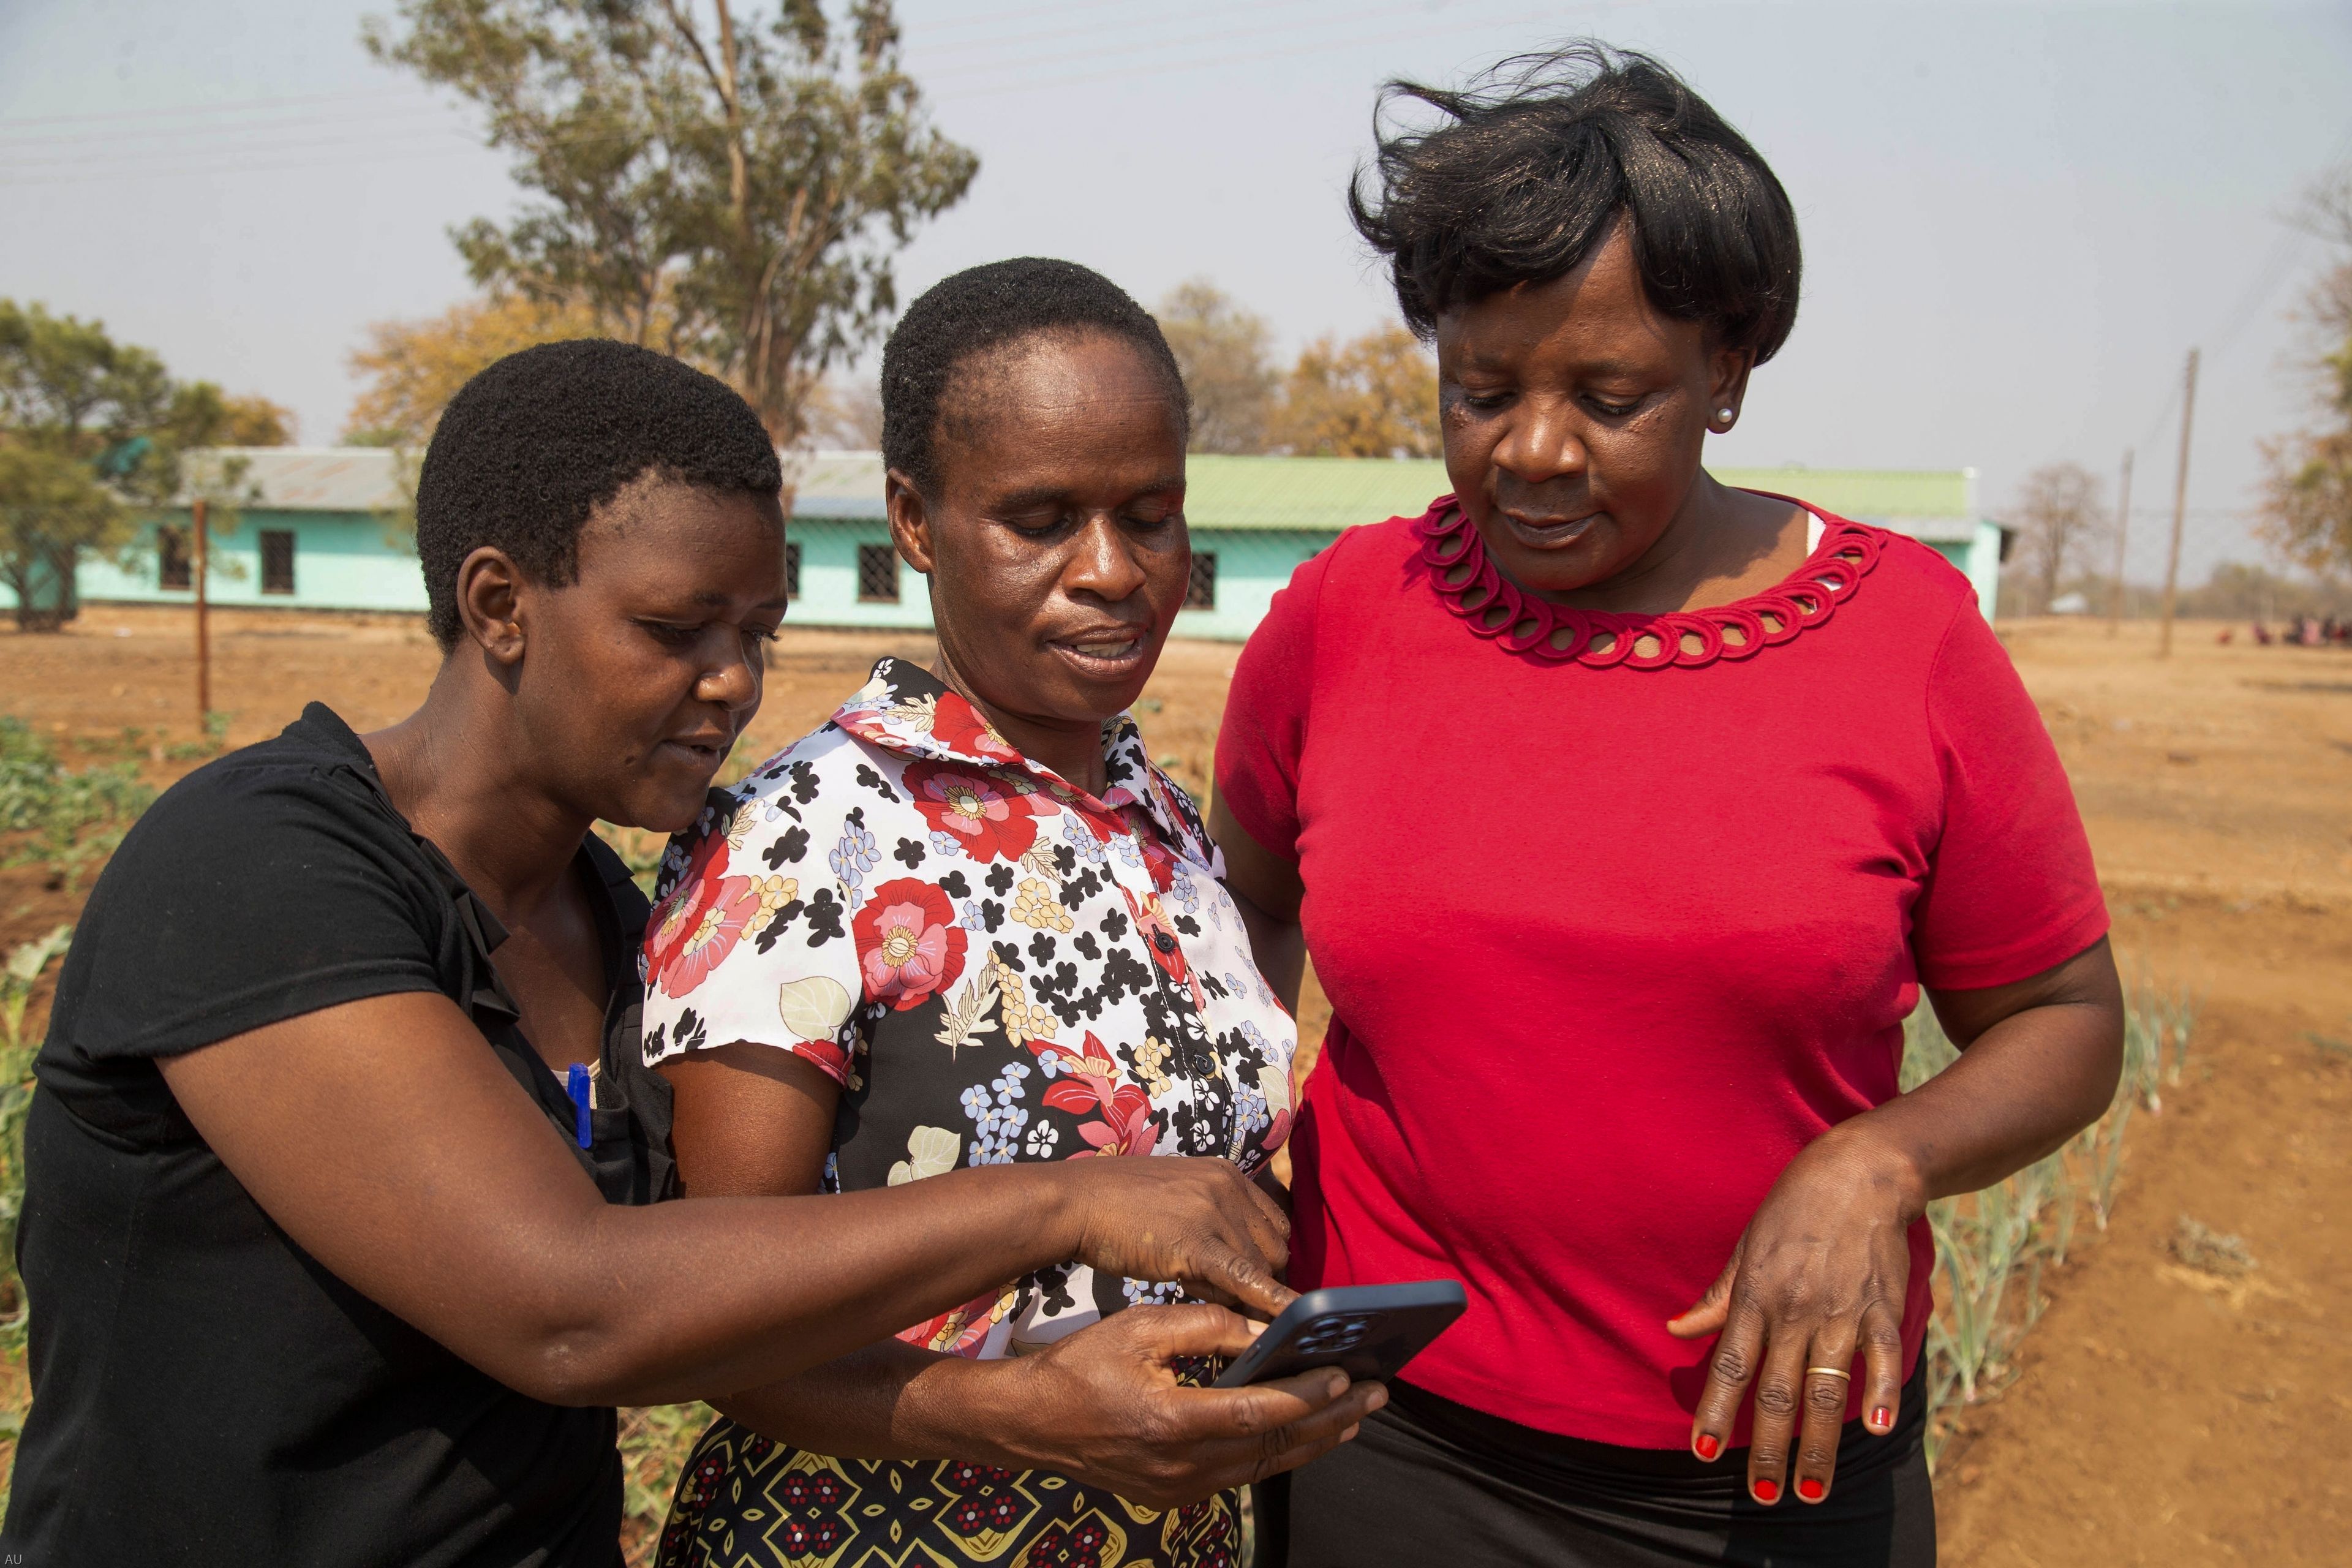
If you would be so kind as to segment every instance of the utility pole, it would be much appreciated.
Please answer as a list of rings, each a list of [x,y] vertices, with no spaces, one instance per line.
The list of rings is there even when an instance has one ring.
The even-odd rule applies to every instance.
[[[197,704],[200,739],[204,734],[205,721],[211,710],[207,595],[208,533],[207,500],[200,497],[192,501],[192,550],[191,571],[195,618],[194,625]]]
[[[2200,352],[2193,347],[2188,354],[2172,529],[2163,597],[2159,657],[2168,657],[2171,650],[2172,632],[2177,599],[2177,582],[2185,517],[2185,501],[2189,466],[2190,443]]]
[[[2127,447],[2123,457],[2117,512],[2114,576],[2108,631],[2109,637],[2117,637],[2126,600],[2125,574],[2134,458],[2134,449]]]

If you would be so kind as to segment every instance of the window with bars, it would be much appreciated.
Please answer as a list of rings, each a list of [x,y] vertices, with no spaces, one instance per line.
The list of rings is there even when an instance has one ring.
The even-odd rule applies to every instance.
[[[290,595],[295,593],[295,564],[296,535],[292,531],[264,530],[259,532],[261,564],[260,591],[265,594]]]
[[[159,587],[167,590],[190,590],[193,585],[192,560],[187,534],[177,527],[160,527],[157,532]]]
[[[858,598],[861,602],[898,603],[900,598],[898,558],[894,548],[888,545],[860,545],[857,552]]]
[[[1217,559],[1215,552],[1195,551],[1192,555],[1190,574],[1184,603],[1185,609],[1215,609]]]
[[[787,596],[788,600],[795,600],[801,597],[802,545],[797,542],[788,542],[785,546],[785,572]]]

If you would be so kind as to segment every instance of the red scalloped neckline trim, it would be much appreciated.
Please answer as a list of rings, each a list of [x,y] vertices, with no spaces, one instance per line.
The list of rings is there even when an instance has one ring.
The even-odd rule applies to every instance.
[[[1555,605],[1519,589],[1503,577],[1453,497],[1447,496],[1413,524],[1433,587],[1442,602],[1479,637],[1495,640],[1506,650],[1553,663],[1649,669],[1703,668],[1720,659],[1743,660],[1828,622],[1877,563],[1883,544],[1877,531],[1806,509],[1824,522],[1823,539],[1794,574],[1771,590],[1720,606],[1657,615],[1624,615]]]

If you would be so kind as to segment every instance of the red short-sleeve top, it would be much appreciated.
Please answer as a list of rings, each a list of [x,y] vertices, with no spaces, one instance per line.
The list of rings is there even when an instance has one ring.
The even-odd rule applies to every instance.
[[[2077,810],[2050,737],[1962,574],[1922,543],[1831,517],[1808,563],[1775,593],[1691,616],[1617,618],[1553,611],[1481,572],[1448,590],[1440,563],[1479,547],[1445,497],[1424,517],[1354,529],[1297,570],[1238,661],[1217,751],[1217,788],[1235,820],[1265,848],[1299,863],[1307,945],[1335,1016],[1295,1132],[1294,1286],[1456,1277],[1469,1288],[1470,1313],[1413,1364],[1409,1379],[1444,1396],[1534,1427],[1626,1446],[1682,1447],[1709,1346],[1674,1340],[1663,1325],[1704,1291],[1787,1162],[1825,1129],[1895,1095],[1905,1020],[1925,985],[1965,990],[2017,982],[2077,955],[2105,933],[2107,918]],[[1926,1335],[1932,1248],[1924,1222],[1912,1229],[1906,1373]]]

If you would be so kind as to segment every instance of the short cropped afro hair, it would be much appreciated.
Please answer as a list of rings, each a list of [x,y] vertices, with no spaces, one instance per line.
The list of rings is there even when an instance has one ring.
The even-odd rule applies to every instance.
[[[1788,338],[1797,311],[1801,266],[1796,219],[1783,187],[1751,145],[1666,67],[1645,56],[1588,43],[1504,61],[1459,92],[1391,80],[1375,114],[1376,158],[1349,188],[1349,211],[1361,236],[1389,260],[1404,320],[1426,340],[1442,315],[1520,284],[1549,282],[1577,268],[1623,216],[1647,299],[1664,316],[1706,323],[1713,342],[1768,361]],[[1388,110],[1417,103],[1443,116],[1433,129],[1389,130]]]
[[[415,503],[415,542],[426,583],[429,628],[446,653],[462,634],[456,596],[459,567],[473,551],[488,545],[504,551],[535,581],[562,586],[575,579],[579,533],[594,510],[646,473],[716,490],[775,497],[782,483],[778,452],[756,414],[734,389],[674,358],[613,340],[577,340],[535,346],[505,357],[474,376],[452,399],[438,422],[421,467]]]
[[[987,351],[1035,335],[1102,332],[1130,342],[1164,375],[1180,426],[1189,435],[1191,409],[1181,370],[1156,319],[1109,279],[1083,265],[1053,258],[1018,258],[985,264],[952,275],[929,289],[907,310],[886,342],[881,367],[882,449],[887,467],[903,471],[926,496],[937,496],[940,479],[935,450],[942,413],[959,367]]]

